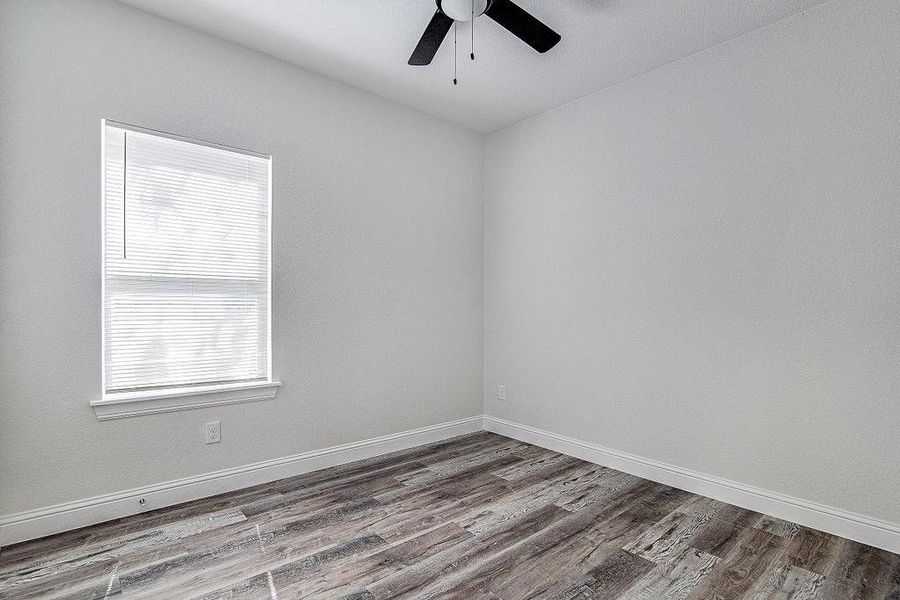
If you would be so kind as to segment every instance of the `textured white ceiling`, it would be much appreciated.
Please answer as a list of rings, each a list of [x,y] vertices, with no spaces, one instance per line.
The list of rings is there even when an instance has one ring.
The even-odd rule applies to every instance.
[[[519,4],[562,35],[560,45],[541,56],[489,19],[481,16],[475,23],[476,62],[469,61],[470,25],[459,24],[459,86],[452,86],[453,56],[452,30],[430,67],[409,67],[406,62],[435,9],[434,0],[120,0],[125,3],[277,57],[480,132],[495,130],[735,37],[823,2],[816,0],[520,0]]]

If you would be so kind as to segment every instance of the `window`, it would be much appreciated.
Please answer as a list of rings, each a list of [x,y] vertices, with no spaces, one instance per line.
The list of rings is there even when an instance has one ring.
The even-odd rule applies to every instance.
[[[273,397],[277,385],[271,381],[271,245],[270,240],[271,158],[246,151],[226,148],[107,121],[103,122],[103,398],[92,403],[100,419]]]

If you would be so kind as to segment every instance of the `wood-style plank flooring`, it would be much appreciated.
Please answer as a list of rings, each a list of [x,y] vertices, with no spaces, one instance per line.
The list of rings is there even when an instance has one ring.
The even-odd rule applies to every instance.
[[[0,598],[342,598],[365,600],[394,598],[579,599],[714,599],[749,598],[798,599],[900,599],[900,556],[492,434],[479,433],[3,548],[0,552]]]

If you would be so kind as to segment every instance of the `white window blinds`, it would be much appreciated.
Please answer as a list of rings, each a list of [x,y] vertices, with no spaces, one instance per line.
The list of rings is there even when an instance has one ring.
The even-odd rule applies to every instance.
[[[270,158],[147,132],[105,122],[104,131],[104,392],[108,393],[159,388],[270,380]]]

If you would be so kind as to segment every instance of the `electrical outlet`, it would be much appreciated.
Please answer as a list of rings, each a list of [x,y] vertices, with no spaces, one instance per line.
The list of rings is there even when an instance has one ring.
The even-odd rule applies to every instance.
[[[497,386],[497,398],[500,400],[506,400],[506,392],[505,385],[502,384]]]
[[[206,433],[206,444],[210,444],[219,443],[221,440],[221,428],[220,421],[214,421],[206,423],[205,431]]]

